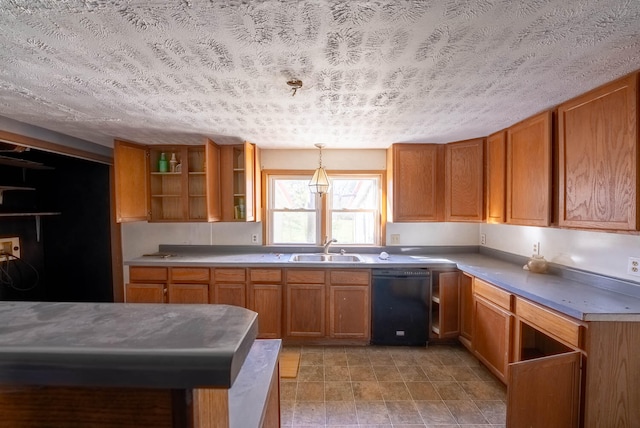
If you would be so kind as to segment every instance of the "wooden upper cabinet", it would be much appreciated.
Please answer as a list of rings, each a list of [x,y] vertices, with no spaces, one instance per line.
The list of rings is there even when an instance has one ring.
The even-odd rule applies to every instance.
[[[507,129],[507,199],[506,217],[507,223],[520,225],[541,226],[549,226],[551,221],[552,135],[552,113],[548,111],[529,118]]]
[[[559,211],[558,222],[560,226],[618,230],[637,230],[639,226],[637,211],[638,205],[637,191],[638,183],[638,73],[626,77],[603,86],[565,103],[558,108],[559,168],[558,175]]]
[[[505,223],[506,181],[506,131],[502,130],[487,137],[487,151],[486,174],[487,179],[486,194],[486,219],[488,223]]]
[[[445,221],[483,221],[485,213],[484,194],[484,138],[476,139],[446,144],[445,149]]]
[[[121,222],[145,220],[159,222],[188,221],[214,221],[220,219],[219,176],[219,150],[213,141],[208,140],[206,145],[196,146],[177,145],[173,146],[154,145],[148,146],[116,140],[114,144],[114,164],[116,188],[116,221]],[[159,171],[159,160],[164,153],[168,164],[174,154],[179,166],[175,171]]]
[[[254,144],[246,142],[240,145],[221,146],[220,159],[221,207],[222,221],[259,221],[261,205],[260,197],[261,193],[259,176],[260,164],[259,151]]]
[[[120,223],[134,221],[147,220],[149,211],[148,206],[149,201],[148,192],[148,164],[146,147],[136,144],[115,140],[114,145],[114,168],[115,190],[116,221]]]
[[[444,217],[443,201],[444,177],[444,145],[434,144],[394,144],[387,151],[387,170],[389,210],[389,220],[393,222],[441,221]]]

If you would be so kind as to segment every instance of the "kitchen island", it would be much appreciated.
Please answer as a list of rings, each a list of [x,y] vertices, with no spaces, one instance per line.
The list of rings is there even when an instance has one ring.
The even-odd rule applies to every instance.
[[[0,405],[3,426],[182,427],[246,427],[279,426],[277,362],[281,344],[279,340],[257,340],[257,315],[244,308],[222,305],[141,305],[100,303],[3,302],[0,317]]]

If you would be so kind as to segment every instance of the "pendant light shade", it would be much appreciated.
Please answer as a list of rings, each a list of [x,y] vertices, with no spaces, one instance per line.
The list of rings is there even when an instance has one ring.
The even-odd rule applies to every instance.
[[[310,192],[318,194],[321,196],[328,192],[330,185],[329,179],[326,172],[322,166],[322,149],[324,146],[324,144],[315,144],[315,146],[319,148],[320,152],[319,159],[319,168],[316,169],[310,182],[309,183]]]

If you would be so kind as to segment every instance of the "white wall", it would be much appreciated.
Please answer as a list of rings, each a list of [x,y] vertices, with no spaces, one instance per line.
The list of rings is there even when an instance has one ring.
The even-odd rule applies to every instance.
[[[387,227],[387,242],[391,243],[391,234],[400,234],[399,245],[455,246],[480,245],[480,234],[486,234],[486,247],[530,257],[534,243],[540,243],[541,253],[547,260],[563,265],[633,281],[640,283],[640,278],[626,274],[628,257],[640,257],[640,236],[623,234],[579,231],[549,228],[468,223],[389,223]],[[262,243],[262,223],[156,223],[136,222],[122,225],[123,256],[125,260],[156,251],[159,244],[205,245],[251,245],[251,234],[257,234]],[[386,150],[323,150],[323,164],[327,170],[384,170],[386,165]],[[318,149],[308,150],[262,150],[262,169],[316,169],[318,162]]]
[[[492,248],[519,255],[528,256],[532,255],[534,243],[540,243],[540,253],[549,261],[563,265],[610,276],[640,283],[640,277],[627,274],[628,257],[640,257],[640,236],[620,233],[590,232],[564,229],[490,224],[480,224],[480,233],[486,235],[486,246]]]

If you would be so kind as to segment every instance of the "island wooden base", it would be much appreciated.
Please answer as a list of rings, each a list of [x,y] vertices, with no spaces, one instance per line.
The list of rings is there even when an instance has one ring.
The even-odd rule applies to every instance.
[[[176,389],[75,387],[71,386],[0,386],[0,427],[13,428],[40,427],[49,428],[69,427],[111,428],[226,428],[230,427],[245,428],[274,428],[280,426],[279,397],[279,376],[278,361],[280,340],[256,341],[231,389],[208,388]],[[277,346],[258,352],[254,348],[266,342],[277,342]]]

